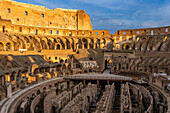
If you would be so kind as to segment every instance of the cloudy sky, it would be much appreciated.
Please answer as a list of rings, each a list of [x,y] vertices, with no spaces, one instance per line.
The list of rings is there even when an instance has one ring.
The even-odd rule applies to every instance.
[[[33,4],[38,5],[46,6],[46,7],[51,9],[58,8],[75,9],[79,9],[87,11],[85,12],[90,15],[94,31],[95,30],[109,30],[113,35],[117,30],[124,29],[129,29],[142,28],[153,27],[166,26],[170,26],[170,0],[15,0],[15,1]]]

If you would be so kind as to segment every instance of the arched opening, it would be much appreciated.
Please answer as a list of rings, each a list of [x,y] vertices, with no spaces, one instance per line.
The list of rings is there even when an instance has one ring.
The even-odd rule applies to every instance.
[[[35,35],[38,35],[38,31],[39,30],[35,29]]]
[[[125,49],[128,50],[130,49],[129,45],[126,45]]]
[[[118,70],[117,69],[117,67],[114,67],[114,71]]]
[[[8,7],[7,12],[10,13],[11,13],[11,11]]]
[[[44,73],[45,69],[44,68],[40,68],[40,73]]]
[[[28,14],[28,12],[26,10],[25,13],[26,17]]]
[[[37,95],[41,94],[40,90],[37,90]]]
[[[0,42],[0,51],[4,51],[4,47],[3,43]]]
[[[53,86],[49,85],[49,89],[53,88],[51,87]]]
[[[34,38],[36,37],[29,37],[32,39],[35,49],[39,51],[41,49],[40,44],[37,39]]]
[[[82,42],[80,38],[76,44],[76,48],[78,49],[82,49]]]
[[[56,113],[56,109],[55,106],[52,106],[52,113]]]
[[[97,46],[95,48],[99,49],[100,47],[100,39],[98,39],[95,44]]]
[[[44,18],[44,14],[42,14],[41,17]]]
[[[44,93],[46,91],[46,87],[44,87],[43,89]]]
[[[6,45],[6,51],[10,51],[11,49],[11,45],[12,44],[8,43]]]
[[[87,96],[88,102],[89,104],[90,102],[90,96]]]
[[[64,63],[64,60],[62,59],[61,58],[60,63]]]
[[[45,70],[45,72],[50,72],[50,67],[46,67]]]
[[[60,50],[60,45],[58,44],[56,49],[59,50]]]
[[[45,41],[43,41],[45,40],[41,41],[42,47],[42,49],[47,49],[47,46]]]
[[[38,69],[37,67],[34,71],[34,74],[38,74]]]
[[[87,42],[88,44],[87,39],[84,38],[82,39],[83,43],[84,49],[87,49]]]
[[[71,49],[70,45],[70,41],[68,40],[66,40],[66,44],[67,48],[64,49]]]
[[[52,41],[49,39],[48,41],[49,49],[52,49],[50,50],[54,49],[54,45]]]
[[[93,49],[93,45],[94,41],[92,39],[89,43],[89,48],[92,49]]]

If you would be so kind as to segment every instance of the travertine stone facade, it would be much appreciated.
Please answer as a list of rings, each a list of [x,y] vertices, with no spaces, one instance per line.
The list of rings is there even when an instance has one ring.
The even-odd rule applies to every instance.
[[[1,0],[0,3],[1,10],[0,14],[1,18],[9,20],[11,20],[11,23],[16,25],[27,26],[32,26],[48,28],[68,29],[77,30],[92,30],[92,27],[89,15],[86,14],[84,10],[80,10],[66,9],[57,8],[52,10],[47,8],[43,6],[41,6],[29,4],[17,2],[10,0]]]
[[[0,112],[5,113],[63,113],[79,113],[94,112],[99,113],[103,112],[108,113],[114,112],[139,113],[170,113],[169,88],[170,57],[170,26],[154,28],[123,30],[117,31],[114,35],[110,34],[108,30],[93,30],[89,15],[83,10],[64,9],[58,8],[52,10],[45,7],[17,2],[9,0],[0,0],[0,101]]]

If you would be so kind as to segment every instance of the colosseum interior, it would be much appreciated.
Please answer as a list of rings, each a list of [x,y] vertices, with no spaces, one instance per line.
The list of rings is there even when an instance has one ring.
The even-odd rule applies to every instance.
[[[17,2],[10,0],[0,0],[0,113],[170,113],[170,26],[154,28],[138,29],[119,30],[114,34],[110,34],[108,30],[93,30],[89,15],[83,10],[63,9],[57,8],[53,10],[40,6]]]

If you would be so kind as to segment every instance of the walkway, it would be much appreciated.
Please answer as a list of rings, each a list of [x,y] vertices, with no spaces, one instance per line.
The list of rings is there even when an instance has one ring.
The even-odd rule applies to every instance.
[[[77,80],[103,80],[118,81],[130,81],[134,80],[130,77],[122,76],[118,75],[110,74],[110,70],[108,69],[107,69],[101,74],[95,73],[83,74],[79,74],[68,76],[63,77],[64,79]]]

